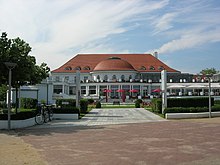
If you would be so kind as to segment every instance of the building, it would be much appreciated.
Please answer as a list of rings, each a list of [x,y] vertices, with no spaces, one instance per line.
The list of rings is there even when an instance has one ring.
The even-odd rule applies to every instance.
[[[76,72],[80,72],[80,94],[82,98],[104,99],[105,102],[106,95],[109,99],[120,99],[124,98],[128,101],[132,98],[140,98],[144,99],[159,93],[158,91],[161,85],[161,70],[167,70],[167,82],[168,96],[175,96],[208,95],[208,83],[205,76],[197,76],[187,73],[183,73],[168,66],[158,59],[158,53],[153,54],[79,54],[74,57],[58,68],[52,71],[50,77],[36,86],[37,90],[33,87],[35,94],[31,94],[36,96],[39,101],[43,100],[49,103],[54,103],[56,99],[63,98],[76,98]],[[220,84],[213,81],[212,84],[212,95],[220,95]],[[23,95],[21,91],[20,97],[21,96],[31,92],[24,87],[22,87]]]

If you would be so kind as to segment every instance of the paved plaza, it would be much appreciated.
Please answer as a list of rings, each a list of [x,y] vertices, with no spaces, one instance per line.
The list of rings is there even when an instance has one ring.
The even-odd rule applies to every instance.
[[[1,164],[8,164],[7,157],[11,165],[14,159],[14,164],[32,164],[67,165],[156,165],[220,165],[220,118],[202,119],[175,120],[169,121],[151,114],[144,116],[142,109],[123,109],[118,109],[118,113],[113,110],[99,110],[95,109],[82,120],[71,123],[68,121],[52,122],[51,124],[15,130],[8,133],[0,134],[0,139],[2,135],[17,138],[11,143],[2,142],[0,146],[9,145],[10,153],[6,154],[0,148],[0,153],[4,155],[5,160],[0,160]],[[18,151],[17,147],[19,141],[25,144],[23,149]],[[32,158],[33,156],[37,159],[31,163],[29,163],[25,158]],[[24,159],[23,162],[19,159],[21,151]],[[136,121],[139,115],[141,121]]]
[[[148,122],[157,121],[166,121],[166,120],[148,111],[143,108],[116,108],[112,109],[94,109],[87,114],[80,120],[74,120],[76,121],[70,120],[53,120],[53,121],[43,125],[36,126],[35,128],[43,128],[54,127],[83,126],[107,125],[111,124],[115,124],[136,123]]]

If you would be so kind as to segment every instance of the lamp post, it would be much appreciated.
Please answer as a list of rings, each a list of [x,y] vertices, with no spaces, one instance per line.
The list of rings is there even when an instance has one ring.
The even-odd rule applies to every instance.
[[[10,115],[11,111],[11,73],[12,75],[11,70],[15,68],[17,64],[16,63],[6,62],[4,63],[9,70],[9,83],[8,98],[8,130],[12,129],[11,128],[11,120],[10,122],[11,118],[10,120],[11,117],[11,113]]]

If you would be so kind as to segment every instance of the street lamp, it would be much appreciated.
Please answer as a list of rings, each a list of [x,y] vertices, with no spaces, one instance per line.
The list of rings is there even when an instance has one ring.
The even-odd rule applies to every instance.
[[[11,126],[10,118],[11,116],[10,111],[11,113],[11,73],[12,75],[11,70],[15,68],[17,64],[16,63],[6,62],[4,63],[9,70],[9,83],[8,98],[8,130],[10,130]]]

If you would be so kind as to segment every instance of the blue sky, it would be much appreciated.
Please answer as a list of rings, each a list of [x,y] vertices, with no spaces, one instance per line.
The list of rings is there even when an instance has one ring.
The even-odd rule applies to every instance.
[[[0,0],[0,32],[7,32],[10,38],[20,37],[30,44],[32,48],[31,55],[35,56],[38,63],[45,62],[50,66],[52,70],[60,66],[70,59],[75,55],[79,53],[152,53],[157,50],[159,54],[159,59],[173,68],[183,72],[198,73],[203,69],[213,67],[220,71],[220,53],[220,0],[126,0],[36,0]]]

